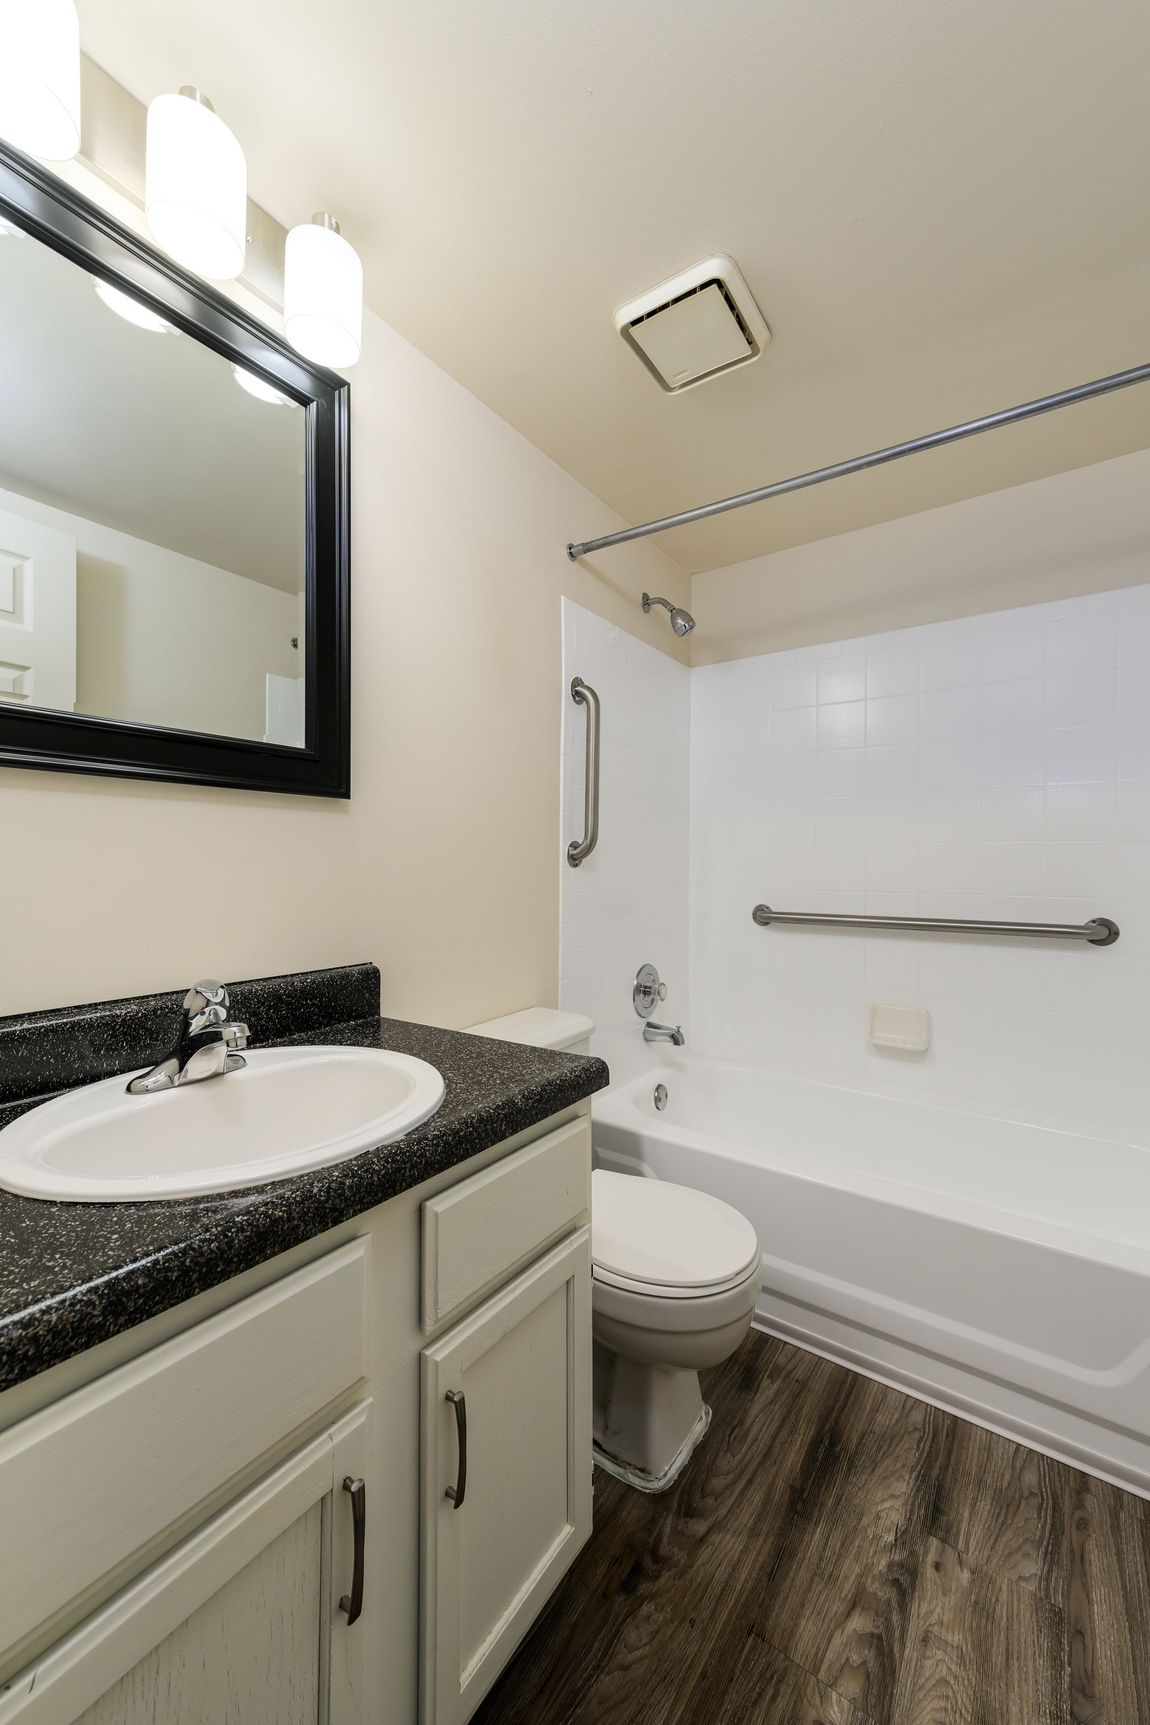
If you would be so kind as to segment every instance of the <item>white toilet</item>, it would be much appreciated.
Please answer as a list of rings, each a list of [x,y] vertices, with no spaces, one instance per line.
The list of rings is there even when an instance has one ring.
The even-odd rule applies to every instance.
[[[750,1329],[760,1286],[760,1252],[754,1228],[737,1210],[703,1192],[670,1183],[597,1169],[592,1172],[592,1291],[594,1354],[594,1434],[597,1464],[644,1491],[661,1492],[676,1479],[709,1426],[711,1412],[703,1403],[698,1373],[729,1358]],[[589,1053],[593,1023],[583,1016],[539,1007],[473,1026],[473,1033],[577,1053]]]
[[[737,1210],[703,1192],[673,1184],[595,1169],[592,1175],[592,1220],[595,1443],[599,1464],[643,1490],[663,1491],[677,1477],[710,1423],[710,1411],[702,1401],[698,1371],[723,1362],[740,1344],[750,1328],[760,1286],[760,1252],[754,1228]]]

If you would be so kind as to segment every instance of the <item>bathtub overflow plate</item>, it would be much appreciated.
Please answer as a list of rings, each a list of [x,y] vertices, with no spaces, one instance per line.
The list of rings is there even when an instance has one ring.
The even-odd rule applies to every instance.
[[[661,1111],[667,1106],[668,1099],[668,1091],[663,1083],[657,1084],[653,1093],[653,1100],[656,1110]]]

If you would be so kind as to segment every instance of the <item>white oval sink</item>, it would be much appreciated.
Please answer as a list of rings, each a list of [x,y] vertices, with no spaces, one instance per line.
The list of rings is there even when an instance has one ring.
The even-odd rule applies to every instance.
[[[227,1075],[153,1094],[133,1096],[126,1094],[127,1074],[83,1088],[35,1108],[0,1130],[0,1186],[18,1194],[57,1201],[98,1202],[146,1201],[216,1193],[269,1182],[342,1161],[400,1137],[435,1114],[444,1097],[444,1079],[430,1064],[402,1053],[359,1048],[295,1047],[248,1051],[246,1066]]]

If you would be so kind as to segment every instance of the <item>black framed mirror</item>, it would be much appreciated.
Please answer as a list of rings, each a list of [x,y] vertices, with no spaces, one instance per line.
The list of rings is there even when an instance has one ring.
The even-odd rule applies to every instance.
[[[350,796],[349,491],[349,385],[311,362],[213,288],[185,271],[37,164],[0,143],[0,764],[332,797]]]

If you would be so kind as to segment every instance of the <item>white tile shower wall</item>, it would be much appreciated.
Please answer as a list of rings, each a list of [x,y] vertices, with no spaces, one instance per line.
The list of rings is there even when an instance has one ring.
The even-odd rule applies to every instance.
[[[808,1072],[843,1085],[921,1096],[1056,1123],[1080,1123],[1150,1142],[1150,586],[697,668],[692,673],[692,1043],[712,1054]],[[1121,925],[1120,942],[1106,950],[1065,942],[755,928],[750,911],[760,901],[792,909],[1066,922],[1107,914]],[[923,1005],[930,1010],[934,1042],[926,1055],[867,1046],[866,1002]]]
[[[563,789],[560,844],[561,894],[560,1005],[595,1020],[594,1050],[609,1062],[614,1080],[625,1081],[651,1064],[653,1051],[644,1045],[630,996],[635,974],[642,962],[654,962],[668,986],[668,1000],[656,1015],[660,1022],[686,1022],[688,971],[690,673],[687,668],[567,599],[563,601],[564,654]],[[564,860],[568,842],[582,833],[587,711],[573,702],[568,689],[575,674],[596,688],[602,703],[600,838],[596,851],[576,870]]]

